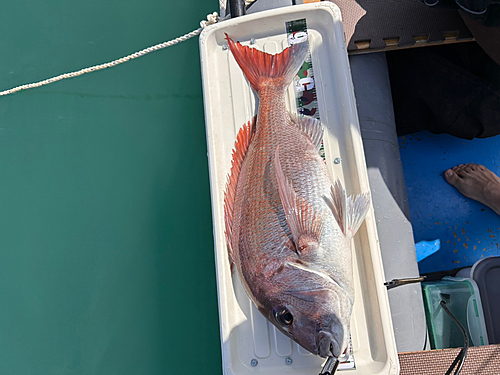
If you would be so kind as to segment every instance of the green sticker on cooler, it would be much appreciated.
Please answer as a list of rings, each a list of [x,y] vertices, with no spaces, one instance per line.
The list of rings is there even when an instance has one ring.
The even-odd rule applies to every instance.
[[[296,100],[297,110],[300,114],[313,117],[321,121],[317,99],[316,88],[314,76],[314,72],[311,54],[309,51],[302,66],[299,70],[296,77],[293,82],[294,84]],[[286,27],[289,44],[300,43],[302,38],[308,38],[306,19],[300,19],[286,22]],[[323,144],[320,149],[320,155],[325,158]]]
[[[311,116],[317,119],[320,119],[319,114],[314,77],[314,73],[311,55],[309,51],[302,66],[298,72],[294,83],[297,101],[298,112],[304,115]],[[307,37],[307,29],[306,18],[292,21],[286,23],[289,44],[300,42],[301,39]]]

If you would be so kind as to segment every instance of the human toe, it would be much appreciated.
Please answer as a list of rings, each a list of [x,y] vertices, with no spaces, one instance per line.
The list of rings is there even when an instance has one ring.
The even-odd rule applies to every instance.
[[[449,183],[454,186],[458,184],[460,180],[460,178],[456,172],[455,173],[454,169],[455,168],[446,170],[444,174],[447,181]]]
[[[465,172],[470,173],[476,170],[475,169],[475,168],[473,164],[468,164],[464,166],[463,169]]]
[[[464,178],[468,177],[471,171],[467,166],[462,164],[462,165],[459,166],[455,168],[453,168],[453,170],[458,176],[459,177]]]

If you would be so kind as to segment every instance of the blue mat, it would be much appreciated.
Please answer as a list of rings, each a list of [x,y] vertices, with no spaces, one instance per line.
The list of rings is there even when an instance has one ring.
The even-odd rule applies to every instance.
[[[420,273],[424,273],[449,270],[472,265],[481,258],[493,255],[500,255],[500,216],[487,207],[462,195],[452,186],[447,183],[444,177],[444,170],[460,164],[473,163],[482,164],[500,176],[500,136],[484,139],[465,140],[443,134],[437,135],[425,131],[399,138],[400,149],[407,189],[415,242],[440,240],[440,250],[419,262]]]

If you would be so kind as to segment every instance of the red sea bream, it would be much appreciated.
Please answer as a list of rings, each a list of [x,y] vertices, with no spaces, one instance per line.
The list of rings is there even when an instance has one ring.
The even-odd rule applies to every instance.
[[[333,181],[318,151],[322,141],[323,130],[320,122],[313,118],[289,113],[285,106],[285,92],[304,60],[309,48],[308,41],[293,44],[279,54],[271,55],[235,42],[227,37],[231,52],[260,101],[256,121],[248,123],[240,130],[233,155],[232,166],[224,201],[226,234],[230,255],[247,294],[262,314],[283,333],[311,352],[322,357],[332,356],[338,358],[346,348],[354,296],[351,241],[362,222],[369,207],[369,194],[347,198],[339,180]]]

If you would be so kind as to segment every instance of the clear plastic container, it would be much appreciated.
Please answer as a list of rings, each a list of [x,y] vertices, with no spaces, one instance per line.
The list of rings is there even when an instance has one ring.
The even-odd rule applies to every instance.
[[[444,310],[440,304],[441,300],[445,301],[448,308],[457,319],[468,332],[471,340],[470,346],[488,345],[488,339],[482,305],[478,287],[474,280],[469,278],[451,277],[446,277],[439,281],[422,283],[425,310],[427,319],[431,348],[437,349],[461,347],[465,344],[462,332],[456,324]]]

